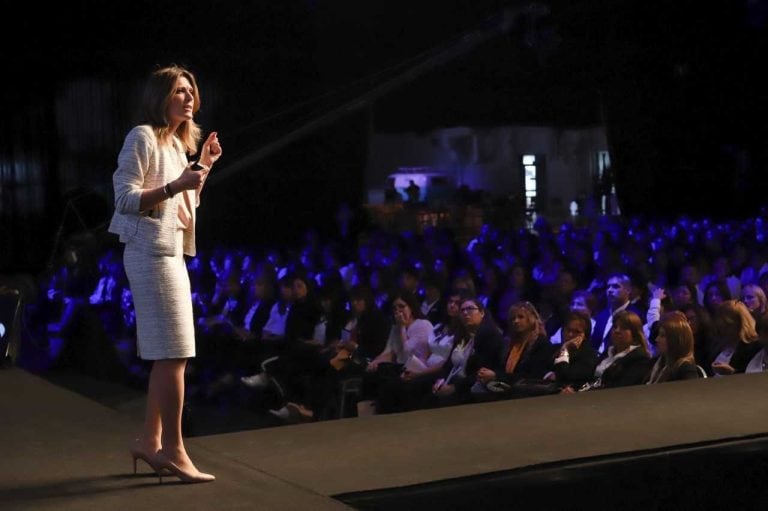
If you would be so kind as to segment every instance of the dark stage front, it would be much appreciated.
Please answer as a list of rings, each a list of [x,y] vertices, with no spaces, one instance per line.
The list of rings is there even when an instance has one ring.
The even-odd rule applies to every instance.
[[[126,445],[139,428],[134,416],[100,404],[17,369],[0,370],[2,420],[0,424],[0,500],[2,509],[56,509],[81,510],[171,507],[183,509],[510,509],[764,509],[768,496],[765,484],[768,467],[768,375],[744,375],[563,396],[554,396],[390,415],[255,430],[188,439],[188,448],[200,467],[217,475],[216,483],[204,485],[158,484],[145,465],[143,474],[134,477]]]

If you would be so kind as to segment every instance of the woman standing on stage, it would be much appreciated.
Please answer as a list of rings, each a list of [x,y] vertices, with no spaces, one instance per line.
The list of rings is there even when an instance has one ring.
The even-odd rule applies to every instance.
[[[129,448],[136,468],[136,459],[143,459],[157,472],[168,471],[186,482],[214,481],[214,476],[200,472],[189,458],[182,439],[181,419],[184,396],[184,375],[187,359],[195,355],[194,325],[190,286],[184,255],[195,256],[195,211],[205,179],[222,152],[216,133],[212,132],[202,146],[197,164],[188,163],[187,155],[196,153],[201,137],[201,130],[192,117],[200,109],[200,96],[194,76],[185,68],[171,66],[152,72],[146,85],[142,105],[143,123],[129,131],[118,157],[118,167],[113,176],[115,211],[109,230],[117,234],[125,245],[124,264],[135,304],[138,354],[142,359],[154,361],[149,380],[145,421],[141,435]]]

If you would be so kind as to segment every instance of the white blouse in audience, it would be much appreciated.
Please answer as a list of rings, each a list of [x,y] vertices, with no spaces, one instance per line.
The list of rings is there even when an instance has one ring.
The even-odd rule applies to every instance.
[[[763,348],[755,354],[748,364],[746,368],[745,373],[757,373],[765,371],[768,367],[768,348]]]
[[[623,351],[615,354],[615,349],[613,346],[609,347],[607,355],[597,366],[595,372],[595,377],[600,378],[606,369],[610,366],[617,360],[625,356],[638,347],[637,345],[631,345],[630,347]]]
[[[448,332],[448,329],[443,324],[438,324],[430,337],[428,343],[429,345],[430,355],[426,363],[429,368],[434,368],[443,364],[451,352],[453,344],[454,337],[453,333]]]
[[[734,347],[728,347],[721,351],[714,360],[712,364],[729,364],[732,357],[734,353]],[[717,377],[722,376],[720,373],[715,372],[714,376]]]
[[[405,341],[401,341],[401,326],[397,325],[393,325],[387,343],[386,349],[395,355],[395,362],[405,364],[413,354],[425,364],[430,354],[429,340],[432,335],[433,329],[432,325],[428,320],[420,319],[415,319],[406,329]]]
[[[280,313],[279,304],[275,303],[271,308],[269,318],[262,331],[273,334],[277,336],[281,336],[285,334],[287,316],[291,306],[286,306],[284,313]]]

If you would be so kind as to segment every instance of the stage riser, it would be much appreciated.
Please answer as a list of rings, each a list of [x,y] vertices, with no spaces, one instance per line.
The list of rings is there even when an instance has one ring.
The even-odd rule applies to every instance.
[[[714,509],[765,510],[768,500],[768,436],[747,441],[718,443],[694,448],[557,464],[401,488],[334,496],[339,500],[359,510],[397,511],[434,509],[449,510],[491,509],[560,510],[564,509],[621,510],[693,510]]]

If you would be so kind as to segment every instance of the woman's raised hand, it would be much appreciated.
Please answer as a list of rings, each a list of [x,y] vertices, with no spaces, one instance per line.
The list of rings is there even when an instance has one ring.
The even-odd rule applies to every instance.
[[[204,165],[210,168],[220,157],[222,153],[222,149],[217,137],[217,132],[212,132],[203,144],[200,154],[199,162]]]

